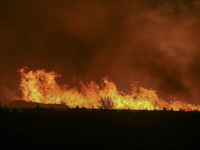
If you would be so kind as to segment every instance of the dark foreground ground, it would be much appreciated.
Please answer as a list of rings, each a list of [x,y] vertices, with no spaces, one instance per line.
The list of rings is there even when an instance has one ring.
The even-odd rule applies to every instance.
[[[183,112],[161,111],[139,111],[117,110],[97,110],[75,109],[65,109],[59,110],[51,108],[32,108],[14,109],[0,108],[0,149],[8,149],[11,147],[17,149],[25,149],[29,150],[34,149],[72,149],[90,149],[114,149],[118,148],[125,149],[136,149],[140,148],[151,149],[191,149],[196,147],[199,148],[200,144],[200,112]]]

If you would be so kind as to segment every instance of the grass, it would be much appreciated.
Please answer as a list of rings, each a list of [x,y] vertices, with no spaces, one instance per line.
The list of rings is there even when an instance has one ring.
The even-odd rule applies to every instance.
[[[179,149],[184,148],[184,149],[199,146],[200,128],[200,112],[188,112],[180,111],[176,112],[172,111],[145,111],[117,110],[93,109],[78,108],[72,109],[66,108],[42,107],[24,108],[20,107],[16,108],[1,107],[0,112],[0,149],[7,149],[11,147],[23,149],[45,149],[49,148],[60,149],[78,148],[87,149],[95,149],[99,148],[104,149],[118,148],[129,149],[136,149],[140,148],[149,149],[170,149],[175,148]]]

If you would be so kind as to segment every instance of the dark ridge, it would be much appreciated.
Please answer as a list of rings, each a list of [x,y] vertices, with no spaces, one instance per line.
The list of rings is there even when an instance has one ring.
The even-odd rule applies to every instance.
[[[96,148],[107,149],[119,148],[122,149],[136,149],[140,148],[147,149],[170,149],[174,148],[181,149],[190,149],[199,146],[200,126],[200,112],[195,111],[189,112],[180,111],[176,112],[172,111],[150,111],[142,110],[144,111],[123,110],[101,109],[69,108],[63,109],[52,107],[41,107],[36,103],[29,103],[34,104],[34,108],[6,107],[4,106],[0,107],[0,149],[7,149],[11,148],[24,149],[47,149],[51,148],[56,149],[81,149],[98,149]],[[11,103],[13,107],[17,103],[22,103],[26,104],[28,102],[21,101]]]
[[[42,107],[43,108],[49,108],[53,107],[54,108],[58,108],[63,109],[68,108],[68,106],[64,104],[48,104],[33,102],[28,102],[24,100],[18,100],[14,101],[6,105],[5,106],[5,107],[12,108],[34,108],[38,106]]]

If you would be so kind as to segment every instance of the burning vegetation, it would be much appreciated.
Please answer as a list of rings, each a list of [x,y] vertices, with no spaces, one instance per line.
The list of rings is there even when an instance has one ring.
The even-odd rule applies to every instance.
[[[76,88],[78,87],[70,88],[66,85],[60,85],[56,82],[56,78],[61,76],[53,71],[51,72],[46,72],[45,70],[27,71],[26,72],[27,68],[23,68],[19,71],[21,75],[21,80],[20,89],[22,92],[22,99],[30,102],[34,102],[48,104],[66,104],[68,107],[73,108],[79,107],[92,108],[98,109],[102,108],[107,109],[120,109],[143,110],[172,110],[176,111],[181,110],[190,111],[195,110],[199,110],[199,105],[195,105],[184,102],[179,100],[175,100],[170,102],[168,102],[158,97],[155,90],[150,89],[146,89],[142,87],[137,87],[133,86],[131,91],[125,93],[118,90],[115,84],[106,77],[102,79],[102,83],[98,85],[95,81],[91,81],[86,84],[82,82],[80,83],[81,87],[80,89]]]

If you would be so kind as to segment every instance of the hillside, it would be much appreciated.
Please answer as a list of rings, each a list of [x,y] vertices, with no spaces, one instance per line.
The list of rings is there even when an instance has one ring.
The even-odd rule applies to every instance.
[[[181,112],[165,111],[141,111],[119,110],[100,110],[79,108],[73,109],[63,109],[35,107],[36,108],[18,108],[14,109],[2,107],[0,111],[0,149],[7,149],[11,147],[23,149],[45,149],[49,148],[60,149],[75,148],[79,147],[83,149],[87,149],[90,148],[95,149],[99,148],[103,149],[118,148],[129,148],[133,149],[138,148],[143,148],[148,149],[153,148],[165,149],[178,148],[176,149],[185,148],[192,148],[199,145],[199,141],[198,138],[200,134],[200,112],[187,112],[179,111]]]

